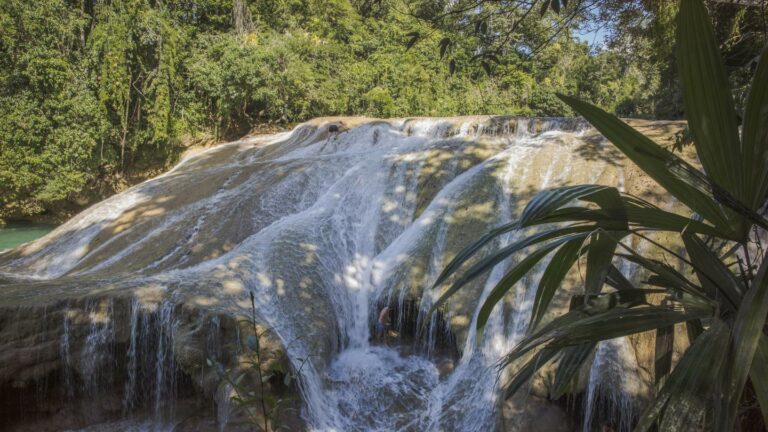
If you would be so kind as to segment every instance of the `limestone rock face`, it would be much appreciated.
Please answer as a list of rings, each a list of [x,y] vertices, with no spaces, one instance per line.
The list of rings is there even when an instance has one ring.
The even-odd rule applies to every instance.
[[[489,366],[525,331],[534,286],[528,280],[506,297],[479,345],[473,329],[479,302],[517,256],[462,289],[416,343],[422,359],[450,341],[463,356],[431,366],[404,354],[380,365],[379,373],[365,382],[342,368],[339,353],[355,350],[368,359],[371,328],[382,305],[417,304],[413,324],[445,288],[429,289],[441,270],[462,248],[492,227],[515,219],[531,196],[543,188],[591,182],[614,185],[661,205],[665,199],[657,187],[584,123],[573,119],[526,119],[503,117],[470,117],[441,119],[395,119],[331,118],[314,120],[286,133],[245,139],[190,156],[171,171],[93,206],[40,240],[0,254],[0,390],[5,422],[21,431],[40,420],[73,428],[133,418],[176,425],[178,432],[220,427],[238,415],[222,386],[221,369],[242,370],[250,351],[246,340],[259,332],[265,367],[283,371],[268,383],[273,395],[300,394],[302,409],[289,415],[296,428],[363,430],[373,426],[353,423],[361,408],[352,399],[369,400],[372,383],[395,386],[393,393],[428,401],[423,407],[391,408],[395,401],[371,399],[374,412],[387,412],[402,430],[488,430],[515,418],[516,430],[569,430],[570,424],[560,408],[548,403],[546,370],[536,379],[534,399],[515,402],[500,413],[495,402],[495,375]],[[621,362],[636,380],[631,398],[636,401],[651,389],[652,341],[643,335],[596,356],[606,365]],[[644,131],[669,140],[684,125],[671,122],[633,122]],[[559,293],[550,317],[567,309],[568,292]],[[580,275],[569,275],[569,291],[579,292]],[[300,382],[284,385],[277,381],[295,373]],[[254,298],[256,329],[249,323]],[[589,388],[589,370],[579,386]],[[470,357],[475,345],[485,347]]]
[[[505,432],[535,432],[539,431],[556,432],[572,432],[579,430],[565,411],[560,407],[544,399],[534,396],[521,394],[509,400],[505,401],[503,405],[500,429]]]

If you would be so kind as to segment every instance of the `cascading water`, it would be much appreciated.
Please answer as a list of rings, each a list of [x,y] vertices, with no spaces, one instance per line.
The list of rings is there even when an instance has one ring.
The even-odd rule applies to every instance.
[[[279,338],[294,369],[299,371],[304,419],[309,429],[318,431],[421,430],[489,431],[499,427],[498,381],[494,365],[523,335],[529,318],[533,289],[523,282],[492,315],[480,341],[474,329],[479,307],[514,257],[470,285],[448,304],[440,320],[434,315],[426,334],[411,345],[384,346],[370,342],[371,328],[383,304],[395,305],[403,328],[405,303],[416,305],[418,323],[439,294],[428,289],[451,256],[490,227],[512,220],[535,191],[555,185],[612,181],[623,176],[622,167],[593,154],[582,124],[569,119],[470,118],[375,121],[343,120],[354,127],[329,133],[327,120],[304,125],[289,133],[220,146],[185,160],[170,172],[91,208],[39,241],[0,255],[0,282],[7,277],[3,297],[23,306],[46,296],[54,301],[85,297],[96,291],[130,296],[122,336],[118,335],[112,302],[86,305],[89,325],[80,353],[73,352],[72,321],[66,313],[58,347],[67,385],[78,385],[71,373],[73,358],[80,355],[82,385],[97,388],[107,361],[124,364],[126,381],[121,384],[123,412],[127,417],[140,404],[147,405],[158,423],[171,419],[179,370],[174,340],[183,332],[178,314],[179,304],[234,317],[248,314],[248,295],[253,292],[258,322]],[[444,373],[436,364],[441,354],[437,341],[448,331],[463,348],[452,372]],[[602,344],[591,376],[628,356],[611,344]],[[219,426],[224,430],[232,408],[223,400],[232,388],[216,389]],[[202,343],[208,356],[221,357],[226,349],[218,340],[205,336]],[[125,353],[106,355],[120,336]],[[218,320],[205,325],[219,334]],[[501,243],[511,242],[516,234],[509,234]]]
[[[638,407],[638,401],[633,397],[643,385],[637,370],[630,365],[623,364],[622,359],[634,357],[633,349],[625,338],[600,342],[596,352],[594,361],[590,370],[585,403],[585,419],[582,426],[582,432],[589,432],[595,429],[594,419],[599,419],[607,423],[614,424],[621,430],[631,430],[634,422],[641,411]]]
[[[112,369],[110,363],[112,350],[110,346],[113,340],[114,327],[112,318],[112,302],[104,306],[99,304],[86,304],[86,312],[91,323],[90,328],[80,355],[86,391],[96,394],[102,388],[101,383],[104,378],[104,374]]]

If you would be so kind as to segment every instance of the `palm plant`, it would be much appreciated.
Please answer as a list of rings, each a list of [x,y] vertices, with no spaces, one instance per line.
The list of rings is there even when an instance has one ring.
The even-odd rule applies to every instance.
[[[559,96],[691,212],[687,216],[664,210],[613,187],[593,185],[571,186],[542,191],[530,201],[517,221],[494,229],[459,253],[446,267],[434,285],[452,282],[432,308],[432,312],[470,281],[521,250],[527,254],[509,270],[482,304],[476,325],[481,332],[494,307],[515,284],[547,256],[551,256],[538,283],[528,334],[501,362],[500,367],[528,359],[506,384],[507,397],[517,391],[542,367],[551,361],[560,361],[552,386],[555,396],[565,393],[600,341],[648,331],[657,331],[655,372],[659,388],[637,425],[637,430],[688,430],[695,426],[718,431],[734,430],[747,381],[751,382],[764,419],[768,425],[768,341],[764,329],[768,305],[768,261],[763,256],[758,235],[768,224],[761,214],[768,192],[768,54],[760,56],[740,130],[729,86],[708,15],[701,0],[682,0],[678,18],[678,59],[688,123],[703,171],[662,147],[617,118],[592,105],[567,96]],[[585,260],[584,303],[546,323],[541,320],[571,267]],[[470,266],[467,262],[504,233],[536,226],[539,231],[485,255]],[[672,327],[685,322],[690,346],[673,369],[670,360],[674,334]],[[677,259],[682,269],[636,251],[623,240],[635,237]],[[618,270],[620,261],[635,263],[647,277],[644,283],[634,283]],[[673,233],[679,244],[673,249],[652,239],[655,232]]]

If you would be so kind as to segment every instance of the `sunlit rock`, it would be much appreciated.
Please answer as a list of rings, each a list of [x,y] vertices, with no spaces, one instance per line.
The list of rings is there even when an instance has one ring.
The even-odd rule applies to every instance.
[[[526,332],[536,277],[525,278],[493,313],[481,341],[474,329],[478,306],[518,255],[463,288],[432,321],[422,325],[425,311],[451,282],[432,291],[431,287],[440,271],[462,248],[491,228],[514,219],[537,190],[566,184],[599,183],[614,185],[659,204],[665,201],[658,188],[582,122],[574,119],[526,119],[499,117],[462,118],[377,120],[356,118],[316,119],[288,133],[245,139],[190,156],[172,170],[90,208],[41,239],[0,255],[0,402],[9,424],[46,430],[51,424],[67,428],[150,424],[192,430],[199,425],[223,428],[238,416],[217,368],[243,371],[255,330],[249,322],[253,294],[257,328],[267,364],[282,364],[299,375],[299,384],[284,388],[270,381],[269,392],[299,393],[301,415],[293,415],[293,427],[320,430],[392,429],[406,431],[541,430],[547,424],[566,430],[572,426],[562,409],[548,401],[547,368],[531,384],[536,403],[516,399],[500,411],[496,363]],[[613,402],[611,409],[637,408],[651,387],[649,342],[639,337],[602,344],[591,370],[585,371],[577,389],[586,399],[587,410]],[[383,305],[393,307],[396,338],[388,348],[371,343],[371,330]],[[678,123],[634,123],[664,140],[682,126]],[[547,319],[567,309],[568,294],[560,292]],[[576,271],[568,277],[568,289],[578,293],[581,277]],[[609,386],[599,379],[614,376],[622,382]],[[512,242],[520,233],[511,233],[499,241]]]

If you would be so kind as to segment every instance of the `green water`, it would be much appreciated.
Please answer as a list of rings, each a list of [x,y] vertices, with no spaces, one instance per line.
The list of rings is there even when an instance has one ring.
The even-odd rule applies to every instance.
[[[41,237],[55,228],[54,225],[38,223],[18,222],[11,222],[6,225],[0,227],[0,250],[13,248],[21,244]]]

